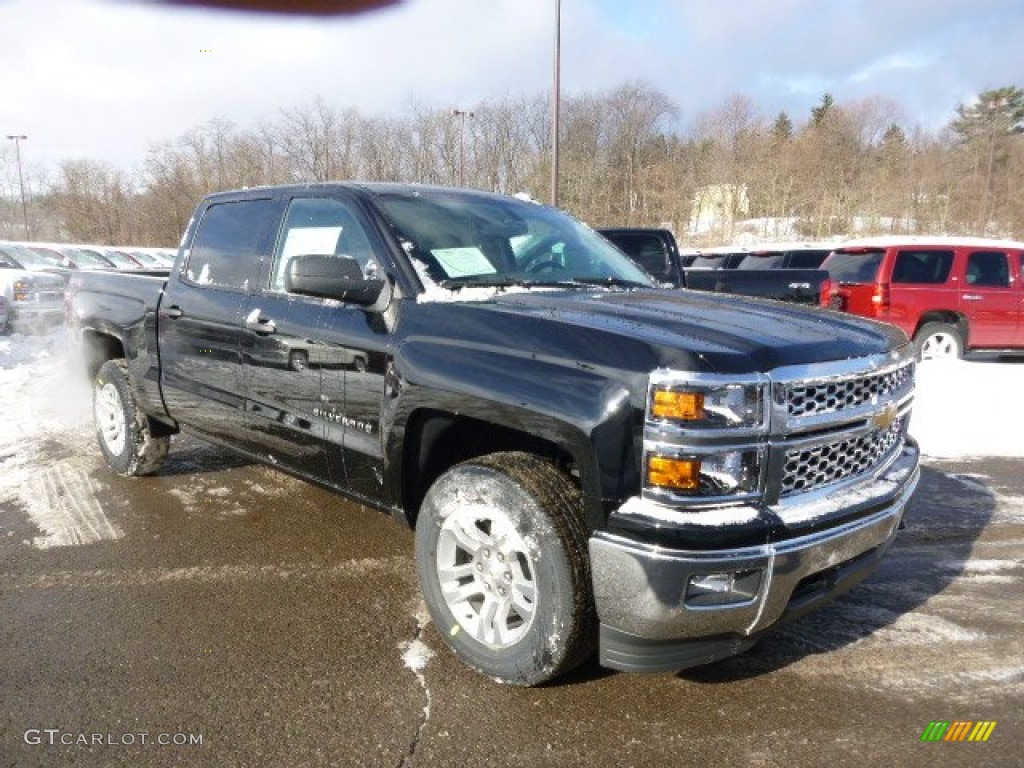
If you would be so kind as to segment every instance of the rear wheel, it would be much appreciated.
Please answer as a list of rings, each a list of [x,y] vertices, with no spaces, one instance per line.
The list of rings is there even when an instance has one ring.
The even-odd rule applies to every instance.
[[[944,323],[926,323],[916,334],[915,338],[919,360],[946,359],[959,359],[962,354],[962,341],[959,331],[955,326]]]
[[[148,418],[138,405],[128,381],[127,364],[123,359],[105,361],[94,380],[93,409],[98,442],[108,464],[116,473],[127,476],[141,476],[155,473],[167,458],[170,437],[156,437],[152,435]]]
[[[463,661],[497,681],[519,685],[539,685],[570,670],[591,654],[596,636],[586,536],[580,495],[574,484],[551,464],[526,453],[502,453],[468,461],[452,468],[436,481],[423,500],[416,528],[417,569],[426,604],[443,638]]]

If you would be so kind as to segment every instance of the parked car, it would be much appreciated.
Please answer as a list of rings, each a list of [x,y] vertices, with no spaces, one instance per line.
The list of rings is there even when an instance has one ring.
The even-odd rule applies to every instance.
[[[60,266],[58,259],[43,255],[21,244],[5,242],[0,244],[0,252],[18,264],[20,268],[31,271],[40,271],[49,272],[67,277],[70,272],[69,268]]]
[[[717,250],[705,258],[702,251],[686,254],[680,249],[672,232],[666,229],[652,228],[611,228],[597,230],[664,284],[696,290],[761,297],[806,304],[818,304],[820,288],[828,274],[816,268],[796,268],[797,263],[813,263],[817,258],[817,251],[790,245],[781,246],[778,251],[763,250],[749,253],[732,250]],[[820,262],[827,254],[827,250],[820,249]],[[706,265],[713,262],[716,266],[711,269]],[[804,258],[805,252],[816,256]]]
[[[748,249],[731,246],[702,248],[690,265],[690,269],[735,269],[749,253]]]
[[[0,251],[0,294],[4,295],[8,323],[17,331],[36,330],[61,321],[63,317],[64,307],[63,299],[67,280],[60,275],[24,269],[12,256]]]
[[[809,243],[773,243],[756,246],[749,251],[735,268],[741,270],[782,269],[819,269],[832,250],[832,246]]]
[[[9,332],[9,319],[6,298],[2,295],[0,295],[0,336]]]
[[[78,271],[70,278],[68,326],[94,383],[93,411],[99,448],[112,471],[129,476],[155,473],[168,453],[170,435],[183,429],[335,489],[416,528],[415,561],[423,596],[439,635],[465,663],[499,681],[532,686],[565,673],[597,651],[601,664],[626,671],[667,671],[712,662],[747,649],[769,628],[819,606],[868,575],[892,542],[919,476],[919,451],[907,433],[914,388],[914,348],[899,329],[855,317],[742,297],[663,289],[621,251],[561,210],[506,196],[416,184],[334,183],[258,188],[206,196],[190,221],[175,267],[166,275]]]
[[[168,269],[173,264],[173,260],[167,261],[161,256],[153,252],[136,249],[128,249],[124,251],[141,263],[144,269]]]
[[[52,247],[29,242],[18,243],[43,258],[53,266],[65,269],[75,269],[77,267],[69,263],[68,259],[64,254]]]
[[[62,265],[74,269],[96,270],[115,269],[114,263],[95,251],[84,250],[73,246],[61,245],[56,245],[46,247],[60,254],[62,258]]]
[[[73,246],[78,252],[90,256],[96,257],[109,263],[113,268],[121,270],[134,270],[143,268],[141,263],[129,255],[115,249],[99,246],[78,244]]]
[[[1021,261],[1024,256],[1024,243],[994,239],[916,236],[871,238],[845,242],[822,263],[830,275],[820,301],[824,306],[895,324],[915,340],[921,359],[959,357],[969,350],[1024,350],[1024,287]]]

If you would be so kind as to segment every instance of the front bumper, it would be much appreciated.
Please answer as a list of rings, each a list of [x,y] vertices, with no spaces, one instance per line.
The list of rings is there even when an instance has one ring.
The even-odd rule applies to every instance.
[[[675,549],[648,544],[607,531],[597,531],[589,541],[595,601],[600,624],[600,656],[603,666],[632,671],[669,671],[706,663],[746,650],[767,628],[810,610],[834,598],[866,577],[892,542],[907,503],[919,480],[919,450],[909,440],[897,458],[880,474],[853,490],[846,486],[831,498],[818,496],[804,508],[790,505],[784,513],[788,519],[805,521],[840,510],[857,512],[853,519],[822,529],[761,545],[708,551]],[[649,510],[649,516],[671,519],[671,510]],[[630,508],[658,503],[633,498]],[[710,581],[728,591],[716,596],[716,587],[700,588]]]

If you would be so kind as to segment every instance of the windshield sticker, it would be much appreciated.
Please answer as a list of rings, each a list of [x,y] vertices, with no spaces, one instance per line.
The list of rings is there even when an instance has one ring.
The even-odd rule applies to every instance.
[[[496,274],[497,270],[476,246],[464,247],[432,249],[431,253],[437,260],[450,278],[455,278],[473,275]]]

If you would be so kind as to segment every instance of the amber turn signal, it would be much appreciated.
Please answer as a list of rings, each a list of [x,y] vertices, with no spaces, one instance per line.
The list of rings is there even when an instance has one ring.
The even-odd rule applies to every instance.
[[[691,421],[704,419],[704,394],[700,392],[665,390],[654,390],[651,414],[656,418]]]
[[[647,472],[647,481],[651,486],[690,491],[698,490],[700,482],[699,477],[701,464],[699,460],[693,459],[679,459],[657,456],[652,456],[648,459]]]

